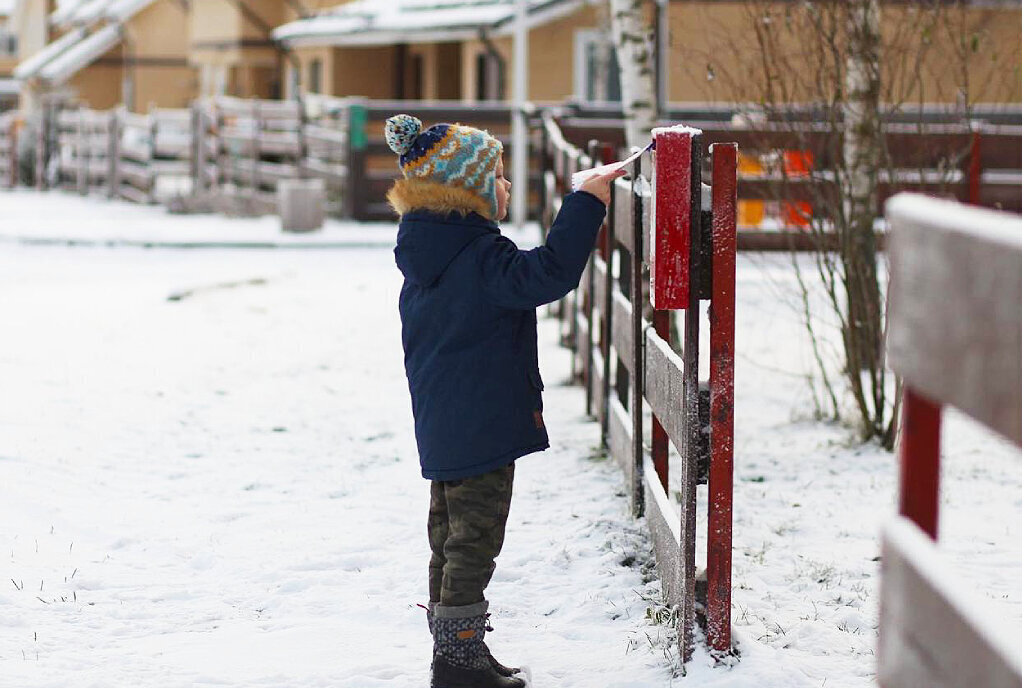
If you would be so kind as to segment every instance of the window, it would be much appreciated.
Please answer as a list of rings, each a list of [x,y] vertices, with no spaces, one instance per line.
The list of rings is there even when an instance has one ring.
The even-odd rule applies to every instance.
[[[309,77],[308,81],[307,92],[317,94],[322,93],[322,60],[318,58],[311,60],[309,67]]]
[[[0,27],[0,55],[13,57],[17,57],[17,38],[16,34],[11,32],[5,27]]]
[[[622,99],[619,76],[619,67],[613,44],[601,31],[591,29],[578,31],[575,38],[574,94],[577,99],[584,102],[618,102]]]

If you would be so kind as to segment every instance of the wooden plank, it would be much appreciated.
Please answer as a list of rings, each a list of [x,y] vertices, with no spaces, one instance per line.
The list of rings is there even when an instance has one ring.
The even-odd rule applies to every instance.
[[[311,176],[323,178],[333,183],[343,183],[347,176],[347,167],[343,164],[333,164],[325,162],[312,158],[306,158],[303,162],[303,168]]]
[[[646,337],[644,374],[645,378],[645,396],[655,416],[661,423],[666,433],[678,452],[682,455],[685,450],[686,434],[685,399],[683,369],[683,361],[652,328],[647,330]]]
[[[618,464],[626,479],[627,486],[632,484],[632,445],[631,420],[629,414],[614,395],[609,401],[608,436],[608,451]]]
[[[594,290],[593,301],[596,308],[601,317],[606,317],[606,296],[607,292],[606,283],[606,272],[607,268],[604,260],[596,256],[593,263],[594,269]]]
[[[613,210],[614,216],[614,233],[616,241],[632,251],[633,241],[632,193],[631,182],[620,178],[614,181],[612,189],[614,200]]]
[[[611,318],[612,330],[611,342],[621,362],[632,375],[633,368],[632,306],[627,298],[618,289],[613,289],[612,309],[613,313]]]
[[[592,414],[603,426],[606,404],[603,395],[605,390],[604,379],[604,359],[599,347],[595,346],[592,350],[593,361],[592,370],[593,380],[592,385],[594,402],[592,410]]]
[[[896,518],[883,529],[881,569],[881,603],[878,678],[882,688],[1019,688],[1021,681],[1020,625],[1008,622],[1000,624],[998,610],[989,610],[989,601],[972,594],[968,583],[959,583],[949,576],[949,563],[920,530],[906,519]]]
[[[665,602],[670,605],[679,605],[682,598],[682,588],[680,576],[679,514],[673,506],[658,481],[658,475],[648,455],[644,458],[645,514],[654,546],[657,570]]]
[[[903,375],[907,384],[933,401],[949,403],[1021,445],[1021,228],[1018,216],[907,194],[889,201],[886,214],[892,228],[890,247],[891,272],[888,349],[891,366]]]

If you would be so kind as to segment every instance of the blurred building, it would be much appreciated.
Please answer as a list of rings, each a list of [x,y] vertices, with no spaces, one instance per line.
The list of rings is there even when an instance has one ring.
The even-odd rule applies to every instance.
[[[219,95],[276,99],[306,93],[386,99],[451,100],[467,103],[508,100],[512,93],[514,0],[70,0],[0,0],[0,101],[20,87],[23,106],[30,108],[42,95],[53,94],[104,109],[121,103],[140,112],[151,106],[180,107],[197,97]],[[651,0],[647,5],[656,24],[659,58],[656,62],[661,99],[673,102],[760,102],[759,79],[749,65],[757,44],[754,18],[759,7],[788,4],[784,1]],[[619,98],[618,70],[608,32],[608,12],[605,0],[529,0],[529,98],[536,102],[615,103]],[[986,102],[1021,104],[1021,3],[977,0],[947,4],[961,25],[957,30],[983,46],[965,67],[976,96]],[[951,84],[964,79],[949,57],[960,48],[953,32],[937,32],[910,101],[952,103],[959,95]],[[894,45],[900,43],[896,27],[912,27],[922,2],[884,3],[883,31]],[[894,71],[899,56],[886,56],[883,70]]]

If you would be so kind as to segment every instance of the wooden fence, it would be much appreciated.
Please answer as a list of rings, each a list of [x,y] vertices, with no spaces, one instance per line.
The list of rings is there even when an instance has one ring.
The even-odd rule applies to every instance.
[[[883,532],[879,668],[879,683],[885,688],[935,687],[1015,688],[1021,685],[1020,623],[1001,623],[997,613],[986,613],[984,603],[970,598],[972,583],[955,580],[933,542],[938,537],[941,404],[951,404],[1021,447],[1021,289],[1022,249],[1020,217],[907,194],[891,200],[886,209],[892,227],[888,354],[892,366],[904,379],[903,419],[899,492],[900,515]]]
[[[143,116],[122,110],[96,111],[84,108],[58,110],[52,119],[56,144],[52,153],[55,158],[56,183],[63,188],[73,189],[82,194],[99,193],[112,198],[121,198],[140,203],[156,203],[159,183],[166,181],[177,187],[179,193],[188,193],[190,143],[189,114],[187,110],[155,109]],[[42,136],[36,146],[45,147]]]
[[[795,240],[797,247],[810,243],[806,230],[815,218],[826,218],[839,201],[835,184],[841,173],[842,137],[820,122],[766,123],[735,125],[728,121],[715,120],[692,123],[703,130],[706,143],[733,141],[740,145],[738,200],[741,249],[789,248]],[[1021,174],[1022,126],[976,122],[971,124],[889,122],[885,126],[887,163],[878,173],[879,213],[881,217],[886,199],[901,191],[913,191],[1021,213]],[[569,113],[558,119],[565,138],[575,146],[585,146],[588,140],[599,139],[619,149],[623,146],[622,119],[596,118],[591,114]],[[765,232],[766,226],[791,233],[790,242],[779,237],[779,232]]]
[[[0,187],[13,187],[17,185],[18,175],[18,120],[14,112],[0,114]]]
[[[427,125],[439,121],[458,122],[490,130],[511,153],[510,120],[512,111],[509,105],[380,101],[310,95],[298,101],[260,101],[223,98],[196,102],[189,110],[156,110],[145,115],[122,113],[118,124],[124,150],[115,151],[101,120],[114,114],[71,109],[48,101],[33,135],[37,137],[36,184],[41,189],[52,183],[97,190],[104,187],[117,196],[148,202],[158,195],[187,190],[200,208],[222,204],[253,212],[272,212],[277,183],[283,178],[319,178],[324,181],[329,213],[364,220],[394,219],[384,197],[389,186],[400,174],[395,156],[387,147],[383,133],[384,120],[398,111],[416,115]],[[809,248],[815,241],[805,230],[812,217],[821,217],[829,203],[835,203],[834,186],[842,140],[812,117],[801,123],[768,122],[734,127],[729,118],[733,111],[707,107],[690,112],[706,143],[732,141],[740,143],[738,203],[740,249]],[[897,191],[911,189],[1019,212],[1021,208],[1021,126],[1002,123],[957,124],[934,117],[923,123],[907,123],[906,117],[887,123],[887,152],[892,164],[880,172],[880,202]],[[594,138],[622,151],[622,120],[609,111],[557,108],[553,111],[566,142],[580,149]],[[530,165],[528,183],[532,217],[540,217],[543,199],[541,110],[531,107]],[[11,168],[4,151],[15,151],[10,131],[0,128],[0,175]]]
[[[697,606],[704,611],[710,649],[721,654],[731,651],[731,611],[733,368],[736,233],[735,228],[736,145],[719,143],[712,150],[710,198],[702,190],[700,171],[705,151],[699,132],[667,130],[654,132],[653,189],[641,175],[641,161],[634,162],[631,181],[617,180],[603,231],[579,286],[560,306],[573,357],[573,369],[586,388],[587,412],[600,421],[604,445],[626,474],[634,515],[646,515],[655,546],[658,571],[668,603],[677,608],[680,648],[685,661],[692,653]],[[544,122],[542,157],[545,227],[556,214],[561,194],[569,192],[571,173],[599,164],[607,150],[594,142],[587,154],[568,143],[550,115]],[[697,573],[695,563],[697,486],[701,463],[709,467],[708,559],[705,576]],[[700,300],[710,301],[711,375],[706,395],[699,380]],[[669,483],[670,442],[680,455],[682,505],[673,505]],[[673,349],[669,335],[669,309],[686,309],[682,352]],[[654,309],[648,320],[642,280],[645,270],[654,268],[650,294]],[[645,405],[651,409],[649,432],[645,431]]]

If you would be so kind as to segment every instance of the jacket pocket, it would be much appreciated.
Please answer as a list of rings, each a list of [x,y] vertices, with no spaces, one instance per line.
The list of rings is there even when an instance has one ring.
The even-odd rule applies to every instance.
[[[531,370],[529,373],[529,377],[530,381],[537,390],[544,391],[544,385],[540,374],[538,370]]]

